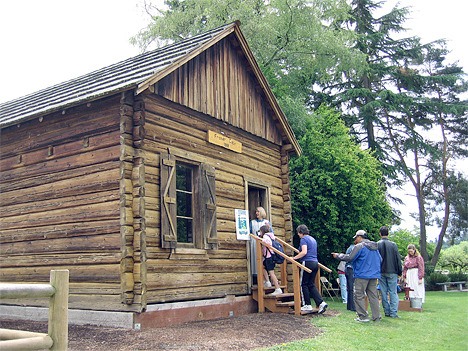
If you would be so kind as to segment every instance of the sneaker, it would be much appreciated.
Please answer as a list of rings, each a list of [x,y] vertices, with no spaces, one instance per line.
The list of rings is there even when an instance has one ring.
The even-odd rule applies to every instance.
[[[370,319],[368,318],[362,318],[359,317],[355,318],[355,321],[360,322],[367,323],[365,322],[370,322]]]
[[[328,306],[323,300],[322,302],[319,306],[318,313],[321,314],[325,312]]]
[[[278,295],[283,293],[281,288],[277,288],[279,289],[275,289],[275,291],[267,295],[273,296]]]
[[[306,312],[311,311],[313,310],[311,305],[305,305],[301,307],[301,311],[308,311]]]
[[[267,288],[271,288],[272,286],[271,282],[269,281],[268,281],[264,283],[264,287]]]
[[[390,315],[391,318],[400,318],[399,315],[393,315],[395,316]]]

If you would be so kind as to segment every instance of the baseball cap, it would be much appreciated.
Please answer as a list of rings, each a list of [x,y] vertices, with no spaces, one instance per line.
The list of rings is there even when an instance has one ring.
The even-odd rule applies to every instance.
[[[367,238],[367,234],[366,231],[362,230],[358,230],[354,236],[353,235],[353,239],[354,239],[359,236],[361,236],[366,239]]]

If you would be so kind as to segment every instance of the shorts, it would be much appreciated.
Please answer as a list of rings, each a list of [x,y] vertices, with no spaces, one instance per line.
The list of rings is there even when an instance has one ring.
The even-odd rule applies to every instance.
[[[272,257],[267,257],[269,258],[264,258],[263,265],[267,271],[267,272],[270,271],[274,270],[275,266],[275,262],[274,262]]]

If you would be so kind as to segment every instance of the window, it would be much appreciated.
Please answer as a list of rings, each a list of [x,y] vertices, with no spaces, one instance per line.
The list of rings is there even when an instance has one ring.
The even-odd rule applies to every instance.
[[[188,247],[203,249],[217,249],[216,214],[215,169],[209,165],[191,162],[187,160],[177,158],[167,153],[162,153],[160,165],[161,169],[160,178],[161,210],[161,246],[165,248]]]
[[[194,243],[193,232],[193,225],[194,221],[193,214],[193,172],[193,167],[182,163],[176,162],[176,198],[177,238],[177,242],[186,243]]]

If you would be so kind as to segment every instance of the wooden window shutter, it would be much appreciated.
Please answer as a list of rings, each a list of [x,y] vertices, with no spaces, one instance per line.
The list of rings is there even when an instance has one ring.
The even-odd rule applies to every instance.
[[[201,180],[201,185],[202,223],[202,228],[205,240],[205,249],[217,249],[218,247],[216,220],[216,203],[215,180],[215,168],[205,164],[201,166],[202,175]]]
[[[160,159],[160,195],[161,205],[160,209],[161,217],[161,244],[162,248],[175,248],[177,244],[177,238],[176,225],[177,221],[176,214],[176,191],[175,172],[176,170],[175,157],[167,153],[162,152]]]

